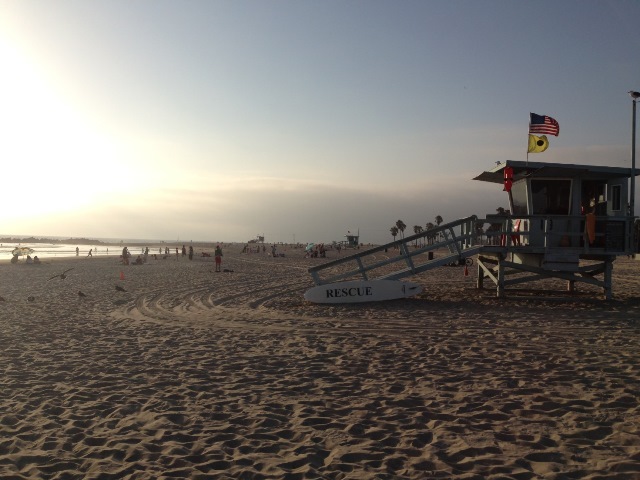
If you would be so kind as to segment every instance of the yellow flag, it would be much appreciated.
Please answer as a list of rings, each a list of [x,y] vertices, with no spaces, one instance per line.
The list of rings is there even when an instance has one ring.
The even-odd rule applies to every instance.
[[[539,136],[529,134],[528,147],[528,153],[542,153],[547,149],[549,145],[547,137],[545,135]]]

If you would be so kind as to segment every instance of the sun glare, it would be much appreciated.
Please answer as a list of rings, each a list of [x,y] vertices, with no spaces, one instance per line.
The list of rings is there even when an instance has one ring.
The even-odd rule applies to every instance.
[[[60,96],[46,81],[46,76],[26,57],[6,43],[0,41],[0,59],[7,74],[0,77],[0,95],[2,106],[0,114],[0,130],[3,140],[0,144],[0,157],[4,160],[3,187],[0,191],[0,220],[8,221],[26,215],[39,216],[71,211],[90,204],[98,195],[129,188],[130,180],[117,173],[121,171],[117,144],[109,138],[97,132],[82,114],[75,109],[71,101]]]

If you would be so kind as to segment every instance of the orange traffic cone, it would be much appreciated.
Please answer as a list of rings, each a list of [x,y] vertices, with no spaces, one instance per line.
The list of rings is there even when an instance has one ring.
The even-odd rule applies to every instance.
[[[120,280],[124,280],[125,278],[124,272],[122,271],[120,271]]]

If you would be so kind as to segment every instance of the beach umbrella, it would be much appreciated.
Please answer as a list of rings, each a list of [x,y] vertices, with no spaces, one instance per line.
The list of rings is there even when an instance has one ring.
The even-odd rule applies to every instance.
[[[315,245],[314,243],[309,243],[305,249],[305,251],[309,251],[313,249]]]
[[[16,247],[12,252],[13,257],[14,256],[23,256],[32,254],[35,251],[31,248],[27,247]]]

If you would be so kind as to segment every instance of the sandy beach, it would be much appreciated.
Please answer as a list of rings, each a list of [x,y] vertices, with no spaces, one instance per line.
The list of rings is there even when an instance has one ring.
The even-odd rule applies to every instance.
[[[283,258],[240,253],[242,246],[225,246],[223,268],[231,271],[216,273],[212,257],[150,257],[145,265],[121,265],[117,256],[55,259],[40,265],[0,263],[0,384],[0,479],[158,479],[162,478],[409,479],[440,478],[491,479],[640,479],[640,262],[619,257],[614,266],[614,301],[604,302],[599,291],[581,285],[573,297],[563,292],[563,282],[539,282],[533,291],[511,291],[507,299],[496,299],[494,288],[475,289],[475,267],[465,277],[463,267],[444,267],[409,279],[425,287],[418,297],[381,303],[324,306],[308,303],[301,296],[312,284],[307,268],[325,259],[305,259],[303,250],[287,250]],[[48,279],[70,268],[67,278]]]

